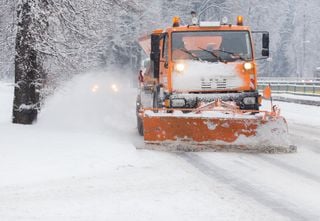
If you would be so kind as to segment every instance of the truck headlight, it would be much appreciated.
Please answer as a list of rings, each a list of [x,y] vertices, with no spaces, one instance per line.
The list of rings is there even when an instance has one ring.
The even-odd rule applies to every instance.
[[[246,105],[251,105],[256,104],[256,97],[246,97],[243,99],[243,103]]]
[[[245,62],[247,63],[244,63],[244,69],[247,70],[247,71],[252,69],[253,68],[253,64],[249,62]]]
[[[183,72],[185,69],[185,65],[182,63],[179,63],[175,64],[175,70],[179,72]]]

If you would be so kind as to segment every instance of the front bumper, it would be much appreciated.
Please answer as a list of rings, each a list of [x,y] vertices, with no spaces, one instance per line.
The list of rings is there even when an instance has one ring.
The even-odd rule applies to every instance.
[[[250,92],[228,93],[215,93],[205,94],[193,93],[175,94],[169,95],[168,98],[170,101],[170,108],[178,108],[174,104],[179,102],[174,102],[178,100],[181,101],[178,103],[184,103],[184,105],[179,105],[179,108],[195,108],[200,104],[198,103],[203,102],[207,103],[212,102],[218,99],[220,99],[223,101],[232,101],[236,103],[242,110],[258,110],[259,108],[259,103],[258,101],[259,95],[258,91],[254,91]],[[249,104],[245,101],[250,97],[254,98],[255,102],[252,102]],[[180,102],[183,101],[185,102]]]

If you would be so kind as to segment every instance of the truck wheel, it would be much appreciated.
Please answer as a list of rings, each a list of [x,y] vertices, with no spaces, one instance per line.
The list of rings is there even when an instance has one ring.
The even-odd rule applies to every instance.
[[[139,135],[142,136],[144,135],[144,131],[142,119],[138,116],[137,117],[137,127]]]
[[[161,87],[157,86],[156,87],[153,94],[153,108],[162,108],[162,105],[160,97],[159,99],[160,88]]]

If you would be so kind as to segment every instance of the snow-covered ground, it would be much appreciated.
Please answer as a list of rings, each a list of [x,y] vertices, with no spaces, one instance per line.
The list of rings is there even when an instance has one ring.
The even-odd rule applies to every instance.
[[[10,84],[0,83],[0,220],[78,220],[244,220],[320,220],[320,119],[319,115],[320,107],[316,107],[276,102],[282,107],[282,113],[287,119],[293,143],[298,146],[298,152],[293,154],[255,154],[233,153],[172,153],[141,150],[136,150],[133,143],[140,142],[142,138],[137,135],[135,121],[135,102],[136,90],[123,78],[115,77],[117,73],[101,73],[80,76],[69,82],[49,100],[43,109],[36,125],[31,126],[11,125],[10,120],[13,88]]]

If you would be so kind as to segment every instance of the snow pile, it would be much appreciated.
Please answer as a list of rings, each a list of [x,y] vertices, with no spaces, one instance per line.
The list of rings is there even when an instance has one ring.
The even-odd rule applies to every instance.
[[[291,146],[290,139],[289,141],[289,136],[286,123],[282,117],[276,120],[271,120],[268,122],[259,126],[257,129],[257,134],[253,137],[247,137],[241,134],[233,145],[246,146],[246,148],[259,149],[266,151],[280,151],[289,152],[296,151],[296,147]]]
[[[98,73],[90,73],[82,76],[78,76],[69,82],[65,83],[63,87],[56,92],[54,96],[48,99],[40,114],[37,126],[58,129],[67,129],[75,131],[88,131],[127,132],[132,131],[135,127],[135,102],[136,92],[130,83],[131,77],[127,74],[123,74],[115,72],[100,72]]]

